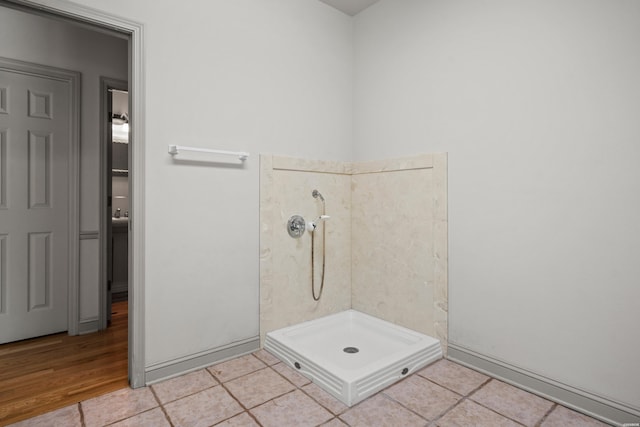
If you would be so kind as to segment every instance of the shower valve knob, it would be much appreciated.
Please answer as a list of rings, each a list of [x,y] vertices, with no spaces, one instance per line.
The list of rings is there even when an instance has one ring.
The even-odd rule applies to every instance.
[[[302,216],[298,215],[294,215],[290,217],[287,223],[287,230],[289,234],[292,238],[300,238],[304,234],[306,227],[306,222]]]

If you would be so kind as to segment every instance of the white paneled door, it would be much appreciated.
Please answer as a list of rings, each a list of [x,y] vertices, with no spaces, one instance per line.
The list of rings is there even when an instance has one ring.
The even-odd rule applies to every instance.
[[[0,343],[4,343],[68,330],[69,236],[69,165],[71,104],[69,82],[22,72],[3,69],[0,73]]]

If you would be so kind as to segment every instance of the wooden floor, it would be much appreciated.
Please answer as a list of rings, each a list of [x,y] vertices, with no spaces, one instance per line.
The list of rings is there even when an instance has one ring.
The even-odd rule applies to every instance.
[[[69,336],[65,333],[0,345],[0,427],[115,390],[128,387],[128,354],[127,350],[128,316],[127,301],[113,303],[112,323],[107,330],[82,336]]]

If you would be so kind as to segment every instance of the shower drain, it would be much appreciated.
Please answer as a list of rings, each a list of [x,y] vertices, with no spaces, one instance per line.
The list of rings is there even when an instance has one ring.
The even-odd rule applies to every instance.
[[[359,352],[359,349],[355,347],[346,347],[342,350],[346,353],[354,354]]]

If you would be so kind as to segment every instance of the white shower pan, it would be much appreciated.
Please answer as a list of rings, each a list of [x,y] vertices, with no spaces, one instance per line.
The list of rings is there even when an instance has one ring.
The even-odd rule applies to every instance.
[[[406,376],[441,358],[442,352],[440,343],[437,339],[354,310],[349,310],[267,333],[264,348],[348,406],[352,406]]]

